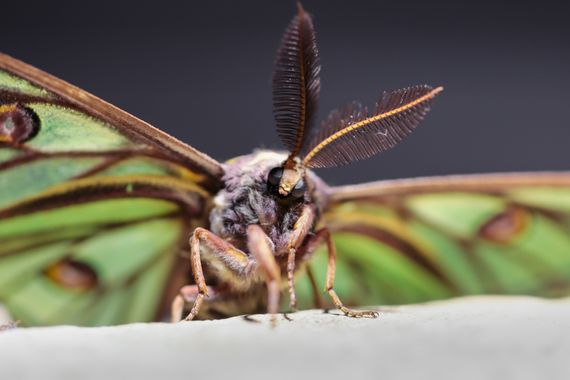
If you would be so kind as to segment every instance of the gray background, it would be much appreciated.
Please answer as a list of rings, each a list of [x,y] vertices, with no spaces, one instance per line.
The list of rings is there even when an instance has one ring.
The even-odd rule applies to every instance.
[[[334,184],[423,175],[498,171],[568,169],[570,132],[569,119],[570,62],[568,12],[564,6],[546,2],[502,4],[496,2],[378,1],[304,1],[305,8],[314,15],[323,68],[320,118],[330,110],[356,98],[371,106],[381,90],[423,83],[446,86],[423,126],[401,145],[373,159],[344,168],[323,170],[318,173]],[[1,50],[86,89],[221,160],[261,147],[280,148],[273,126],[270,86],[274,55],[282,32],[295,11],[294,1],[257,1],[117,2],[14,2],[2,5]]]

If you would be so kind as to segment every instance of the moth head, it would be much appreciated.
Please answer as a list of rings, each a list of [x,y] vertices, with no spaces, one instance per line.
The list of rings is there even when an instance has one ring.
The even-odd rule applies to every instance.
[[[287,161],[280,166],[272,168],[268,173],[267,184],[271,193],[281,198],[296,199],[303,199],[307,189],[305,178],[305,169],[300,164],[300,162],[297,158],[292,165]]]

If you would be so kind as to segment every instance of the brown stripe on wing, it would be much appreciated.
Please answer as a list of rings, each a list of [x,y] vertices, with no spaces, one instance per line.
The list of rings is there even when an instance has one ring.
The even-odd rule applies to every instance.
[[[517,173],[503,173],[456,175],[427,177],[422,177],[407,179],[385,180],[363,184],[334,187],[329,188],[329,204],[334,204],[338,202],[353,200],[376,199],[392,196],[400,196],[411,194],[457,191],[466,191],[485,192],[504,191],[510,187],[537,186],[570,187],[570,172],[521,172]]]
[[[23,153],[13,158],[0,163],[0,171],[7,170],[39,160],[54,158],[67,158],[71,159],[80,157],[87,158],[107,157],[111,159],[127,157],[138,155],[152,157],[157,155],[153,152],[151,152],[128,150],[116,150],[110,151],[88,152],[75,151],[61,152],[54,152],[46,153],[37,151],[24,147],[17,147]]]
[[[80,242],[103,232],[111,232],[129,225],[149,222],[164,219],[179,218],[181,223],[189,224],[189,219],[183,217],[181,210],[177,210],[170,213],[155,215],[138,219],[135,222],[131,221],[126,221],[107,223],[94,224],[93,226],[85,225],[81,225],[73,227],[66,227],[66,231],[71,233],[55,234],[53,229],[33,232],[33,238],[29,235],[10,237],[2,240],[2,245],[0,245],[0,257],[12,256],[35,249],[58,243],[69,242]],[[186,244],[191,232],[186,228],[185,240]],[[49,212],[49,210],[42,210],[44,211]]]
[[[203,217],[205,210],[205,204],[211,194],[193,183],[169,177],[147,176],[123,176],[121,177],[90,177],[66,182],[0,211],[0,219],[23,215],[41,211],[100,200],[105,200],[121,198],[150,198],[166,200],[179,204],[188,218],[195,217]]]
[[[56,95],[58,101],[62,101],[87,114],[102,120],[108,123],[130,138],[143,142],[169,156],[172,160],[180,162],[192,169],[207,175],[213,187],[220,187],[223,170],[221,164],[203,153],[143,121],[85,91],[20,61],[0,53],[0,68]]]
[[[60,106],[67,107],[78,110],[74,105],[56,96],[46,97],[31,95],[15,91],[7,90],[0,90],[0,97],[1,103],[5,104],[14,103],[25,103],[27,104],[32,103],[36,103],[51,104]],[[1,53],[0,58],[1,60]]]
[[[92,176],[112,167],[122,163],[127,160],[141,158],[155,161],[165,168],[169,168],[176,178],[186,178],[209,190],[215,191],[217,188],[212,189],[208,187],[211,183],[205,175],[192,171],[188,168],[173,162],[166,157],[155,150],[141,149],[121,149],[106,151],[73,151],[51,152],[41,152],[25,147],[21,147],[22,154],[0,163],[0,171],[12,169],[41,160],[60,158],[105,158],[101,164],[97,165],[82,173],[74,178],[80,178]]]
[[[403,239],[391,233],[387,230],[373,227],[363,224],[357,224],[353,223],[344,225],[342,221],[328,221],[327,225],[333,233],[342,232],[347,232],[359,234],[367,237],[389,246],[395,250],[401,253],[408,259],[424,269],[452,291],[457,291],[456,287],[450,279],[446,277],[442,271],[428,259],[426,254],[422,253],[417,247]]]

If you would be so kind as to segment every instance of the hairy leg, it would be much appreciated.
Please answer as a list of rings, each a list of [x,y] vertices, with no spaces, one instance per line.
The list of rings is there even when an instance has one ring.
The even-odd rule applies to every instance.
[[[299,218],[294,225],[292,234],[288,244],[287,274],[290,299],[290,306],[292,309],[296,309],[296,296],[294,284],[295,263],[297,251],[305,239],[305,238],[313,226],[315,218],[315,211],[314,206],[309,205],[305,205]]]
[[[307,244],[307,251],[311,252],[321,240],[325,240],[328,254],[328,262],[326,280],[326,285],[325,289],[331,298],[336,307],[349,317],[362,318],[360,317],[375,318],[379,315],[374,311],[361,311],[348,308],[344,305],[334,290],[334,283],[336,268],[336,249],[330,231],[325,227],[318,231]]]
[[[203,248],[207,248],[212,255],[223,264],[226,269],[237,276],[245,276],[253,266],[253,261],[243,252],[239,250],[232,245],[211,232],[203,228],[197,228],[194,232],[190,240],[190,244],[191,250],[190,259],[195,285],[186,286],[181,289],[180,293],[173,302],[172,307],[172,319],[180,320],[186,300],[194,302],[191,310],[185,320],[189,321],[195,318],[203,304],[205,297],[209,296],[212,289],[207,286],[203,272],[201,258],[201,253]]]
[[[8,330],[16,329],[20,323],[20,321],[9,321],[5,324],[0,324],[0,332]]]
[[[319,309],[324,309],[325,305],[321,295],[321,293],[318,288],[317,282],[311,267],[308,263],[306,269],[307,274],[310,284],[313,295],[313,301],[314,307],[318,308]]]
[[[194,305],[200,293],[197,285],[186,285],[181,288],[178,295],[176,296],[171,305],[171,322],[177,322],[181,320],[185,305],[192,303]],[[208,298],[217,297],[217,292],[208,285],[207,290]]]
[[[273,250],[269,239],[262,229],[259,225],[249,225],[247,229],[248,245],[249,252],[253,255],[261,272],[264,274],[267,286],[268,296],[268,311],[271,315],[271,320],[274,325],[275,317],[279,309],[280,290],[281,278],[281,271],[275,259]]]

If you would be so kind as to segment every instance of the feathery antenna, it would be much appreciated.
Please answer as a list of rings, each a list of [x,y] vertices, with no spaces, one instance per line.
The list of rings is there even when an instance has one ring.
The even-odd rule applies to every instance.
[[[297,14],[290,23],[283,36],[276,60],[276,66],[273,78],[273,100],[274,114],[278,133],[283,143],[289,150],[291,154],[287,161],[289,166],[293,166],[293,160],[307,143],[307,138],[314,127],[314,121],[320,89],[320,66],[313,24],[311,17],[298,1],[297,6],[298,10]]]
[[[369,115],[367,109],[356,103],[352,103],[339,111],[333,111],[321,125],[319,132],[312,140],[302,162],[304,167],[317,168],[330,167],[348,164],[354,161],[367,158],[391,148],[407,136],[416,128],[426,115],[435,96],[442,91],[443,87],[432,88],[426,85],[421,85],[403,89],[383,94],[377,103],[373,114]]]

